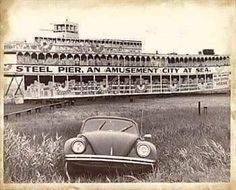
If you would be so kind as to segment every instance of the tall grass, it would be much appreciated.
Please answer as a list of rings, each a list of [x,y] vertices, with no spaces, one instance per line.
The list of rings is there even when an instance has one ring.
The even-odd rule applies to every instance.
[[[5,181],[8,182],[50,182],[61,180],[60,172],[61,174],[63,169],[62,164],[63,162],[63,145],[61,137],[57,136],[53,140],[53,138],[46,135],[42,134],[42,142],[37,141],[35,134],[32,138],[28,137],[24,134],[20,134],[11,129],[8,125],[7,127],[6,125],[4,133],[4,161]]]
[[[5,182],[64,182],[63,173],[63,144],[68,138],[73,137],[79,132],[80,125],[83,119],[93,115],[109,115],[124,116],[133,119],[143,126],[143,133],[148,133],[152,134],[152,141],[156,146],[158,151],[157,164],[157,170],[141,175],[112,176],[98,176],[94,178],[83,176],[77,179],[76,182],[183,182],[212,182],[229,181],[230,171],[230,140],[229,119],[230,113],[228,97],[218,97],[211,96],[207,97],[181,97],[147,100],[136,99],[134,103],[124,102],[106,102],[81,105],[31,116],[27,116],[28,120],[25,118],[12,119],[6,123],[4,139],[5,145],[4,170]],[[202,101],[203,105],[208,107],[208,114],[199,116],[197,106],[197,101]],[[143,122],[140,118],[143,109]]]

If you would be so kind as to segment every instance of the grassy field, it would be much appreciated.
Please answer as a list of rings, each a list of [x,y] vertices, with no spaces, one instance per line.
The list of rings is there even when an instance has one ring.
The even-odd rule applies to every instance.
[[[63,169],[63,144],[68,138],[73,137],[79,132],[80,125],[83,120],[90,116],[99,115],[109,115],[122,116],[134,119],[139,125],[141,122],[141,115],[143,109],[143,132],[152,134],[152,142],[156,145],[158,152],[158,166],[157,170],[145,175],[135,176],[118,176],[114,177],[106,176],[98,176],[93,178],[83,177],[78,178],[76,182],[183,182],[208,182],[229,181],[230,172],[230,97],[227,95],[204,95],[200,96],[173,97],[144,99],[135,99],[134,102],[129,102],[129,99],[109,99],[96,101],[76,102],[75,106],[67,107],[19,118],[12,118],[5,122],[4,153],[5,182],[64,182]],[[207,114],[198,115],[198,101],[201,101],[202,105],[208,107]],[[6,106],[7,111],[13,109]]]

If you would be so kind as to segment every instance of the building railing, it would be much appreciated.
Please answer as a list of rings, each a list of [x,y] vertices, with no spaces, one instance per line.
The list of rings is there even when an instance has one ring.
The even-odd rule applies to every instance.
[[[36,64],[43,65],[53,65],[74,66],[123,66],[134,66],[141,67],[139,66],[158,67],[164,67],[168,66],[175,67],[192,67],[199,66],[197,67],[212,66],[227,66],[230,64],[229,60],[215,61],[196,62],[180,63],[168,63],[168,61],[154,60],[156,61],[137,61],[139,62],[134,61],[120,60],[112,59],[114,60],[108,59],[109,60],[103,59],[102,60],[96,59],[81,60],[77,59],[61,59],[61,60],[56,58],[54,59],[49,58],[45,60],[41,59],[38,60],[29,58],[25,58],[23,59],[18,57],[17,62],[17,64],[33,64],[38,65]]]
[[[18,42],[13,42],[4,44],[5,52],[10,51],[15,51],[17,54],[17,63],[22,64],[35,64],[68,65],[103,65],[126,66],[165,66],[169,65],[178,67],[187,66],[207,66],[228,65],[230,64],[230,60],[229,56],[223,55],[188,55],[152,54],[146,54],[131,48],[124,48],[108,47],[88,45],[86,41],[82,46],[66,46],[54,45],[34,43]]]
[[[42,43],[36,42],[31,43],[23,42],[19,42],[5,43],[4,46],[4,50],[6,51],[27,52],[43,52],[43,53],[47,52],[70,53],[74,54],[77,53],[128,53],[132,53],[136,54],[141,52],[141,51],[140,47],[134,46],[129,46],[121,45],[123,46],[113,45],[106,45],[101,44],[97,46],[96,44],[91,44],[86,42],[82,43],[68,43],[64,42],[56,43],[43,43],[43,40]]]
[[[87,46],[96,45],[100,45],[116,47],[120,47],[120,46],[128,48],[132,48],[141,49],[142,47],[142,43],[139,41],[133,41],[129,42],[124,40],[119,41],[115,40],[100,40],[78,39],[74,39],[68,38],[70,39],[60,38],[48,38],[36,37],[35,39],[35,43],[38,43],[45,42],[49,44],[64,45],[72,45],[70,46],[82,45],[80,44]],[[8,42],[4,44],[9,45],[11,45],[11,47],[15,47],[14,46],[27,43],[26,41],[15,41],[11,42]]]
[[[208,82],[201,83],[199,82],[191,84],[179,84],[175,86],[170,84],[171,83],[165,84],[160,83],[156,84],[151,84],[148,80],[144,82],[144,86],[142,86],[133,82],[129,84],[122,84],[117,81],[113,83],[108,85],[103,81],[97,81],[77,82],[74,80],[70,80],[65,83],[55,82],[49,81],[47,85],[43,83],[40,83],[36,81],[27,87],[24,94],[25,98],[29,98],[52,97],[61,97],[59,96],[68,97],[88,95],[110,95],[129,94],[162,93],[168,93],[189,92],[209,90],[213,89],[213,84],[212,80]]]
[[[38,45],[37,43],[33,43],[19,42],[14,42],[10,43],[5,43],[4,46],[4,50],[17,50],[15,51],[20,50],[38,50]]]

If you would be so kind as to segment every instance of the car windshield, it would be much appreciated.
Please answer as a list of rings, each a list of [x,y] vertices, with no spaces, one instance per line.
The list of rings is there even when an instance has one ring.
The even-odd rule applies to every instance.
[[[117,131],[130,133],[135,134],[139,134],[138,129],[135,123],[129,120],[113,118],[91,118],[93,119],[89,119],[85,122],[83,127],[82,130],[83,134],[84,132],[101,131]]]

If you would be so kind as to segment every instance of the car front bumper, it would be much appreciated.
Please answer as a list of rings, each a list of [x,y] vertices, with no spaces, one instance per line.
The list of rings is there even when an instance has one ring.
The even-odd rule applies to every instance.
[[[132,157],[117,156],[105,155],[97,155],[77,154],[69,154],[65,156],[65,161],[74,165],[77,165],[82,167],[97,168],[117,169],[121,169],[136,170],[147,168],[153,168],[155,165],[156,161],[151,159],[140,158]]]

